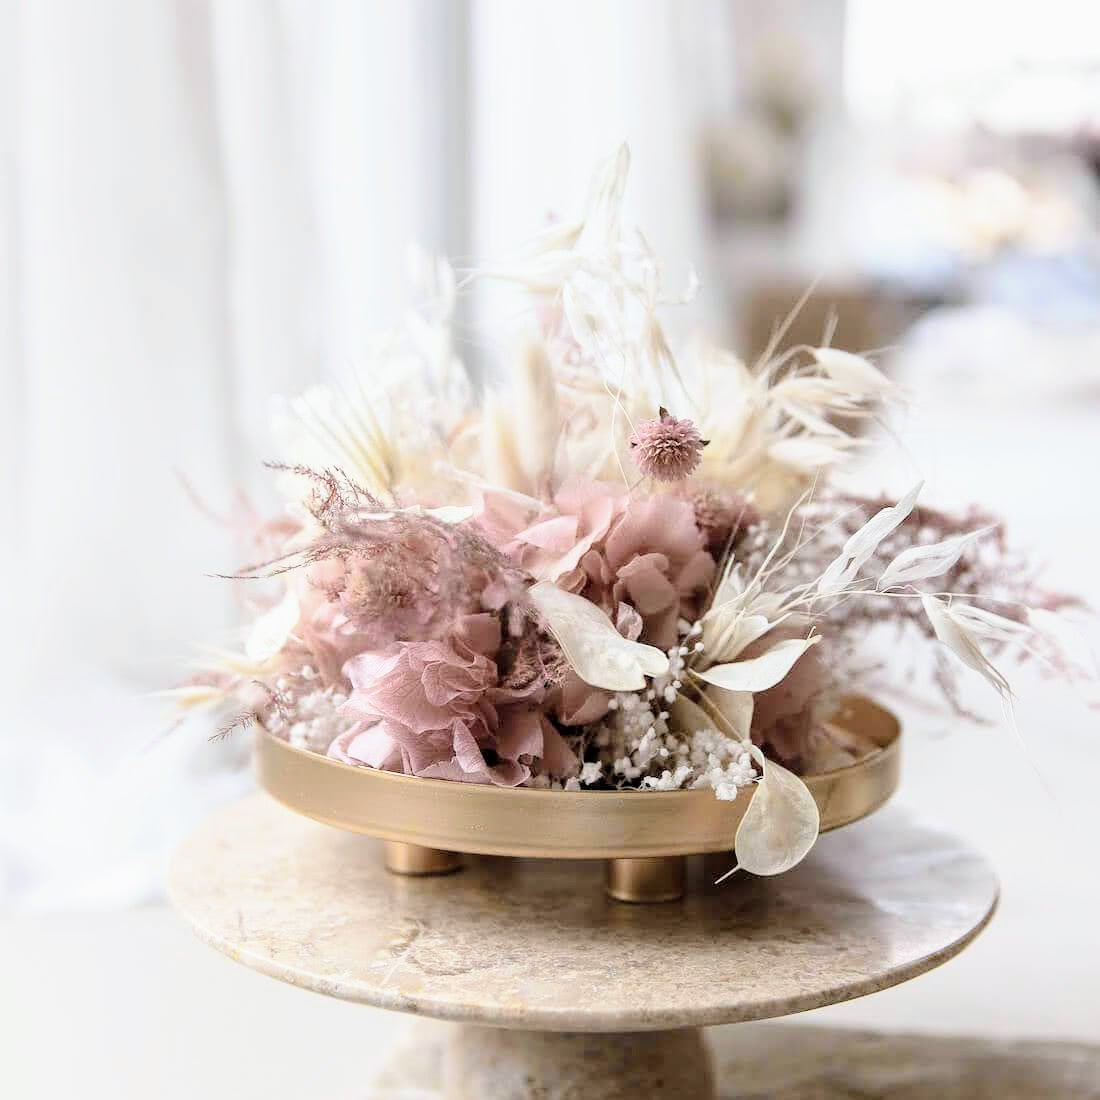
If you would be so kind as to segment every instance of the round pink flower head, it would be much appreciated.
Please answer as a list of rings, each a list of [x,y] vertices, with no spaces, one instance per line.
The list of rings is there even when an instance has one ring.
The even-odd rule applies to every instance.
[[[692,473],[700,463],[703,449],[708,441],[702,439],[698,430],[691,420],[673,417],[662,407],[657,418],[640,421],[630,438],[634,462],[642,473],[661,481],[673,482],[684,479]]]

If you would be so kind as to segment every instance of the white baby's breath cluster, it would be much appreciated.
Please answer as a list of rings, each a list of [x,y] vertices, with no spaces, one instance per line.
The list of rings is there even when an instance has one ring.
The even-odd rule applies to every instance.
[[[283,707],[274,709],[266,724],[271,733],[284,737],[291,746],[324,754],[337,736],[351,728],[358,720],[341,709],[348,696],[337,688],[316,688],[308,685],[317,676],[308,665],[302,671],[302,678],[305,682],[305,690],[295,690],[295,685],[283,678],[277,683]]]
[[[591,744],[598,750],[598,760],[584,763],[578,776],[565,782],[568,790],[603,782],[618,786],[660,791],[711,787],[720,800],[735,800],[740,788],[753,784],[757,777],[746,745],[711,728],[687,732],[670,724],[671,711],[683,686],[688,657],[703,650],[700,623],[680,622],[680,643],[668,650],[668,672],[653,679],[644,691],[618,692],[610,699],[608,716],[591,730]]]

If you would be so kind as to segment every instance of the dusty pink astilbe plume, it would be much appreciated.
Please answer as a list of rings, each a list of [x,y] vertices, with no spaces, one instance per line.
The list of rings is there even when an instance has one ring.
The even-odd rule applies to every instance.
[[[499,611],[512,600],[520,600],[529,578],[524,570],[490,543],[481,531],[466,523],[450,523],[419,510],[388,510],[342,472],[294,467],[291,472],[315,481],[317,488],[308,506],[320,532],[307,542],[299,538],[279,556],[249,567],[234,576],[241,579],[287,576],[303,608],[297,633],[328,683],[334,679],[348,658],[367,649],[380,649],[396,640],[413,641],[443,638],[461,616],[484,611]]]
[[[629,440],[634,462],[642,473],[659,481],[674,482],[687,478],[701,462],[703,449],[706,444],[692,420],[674,417],[661,407],[659,417],[639,422]]]

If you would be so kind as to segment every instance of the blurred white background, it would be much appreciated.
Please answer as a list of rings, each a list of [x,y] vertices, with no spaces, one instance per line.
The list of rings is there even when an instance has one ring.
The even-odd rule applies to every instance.
[[[179,475],[219,514],[231,513],[239,489],[263,501],[269,400],[362,362],[373,333],[399,320],[408,303],[405,268],[410,243],[451,255],[459,268],[502,254],[584,196],[591,164],[625,138],[634,153],[628,204],[674,275],[696,264],[702,295],[671,327],[735,340],[742,352],[816,279],[807,324],[835,304],[853,350],[890,347],[883,360],[911,392],[906,453],[884,441],[867,481],[925,475],[929,499],[951,506],[977,499],[1005,517],[1015,541],[1048,565],[1048,581],[1098,604],[1096,470],[1100,464],[1100,14],[1088,0],[1022,5],[861,0],[404,0],[0,0],[0,447],[7,515],[1,546],[5,716],[0,725],[0,1091],[9,1096],[355,1096],[402,1021],[279,986],[201,949],[162,903],[168,852],[207,808],[250,787],[245,739],[214,747],[197,728],[165,733],[173,718],[148,693],[171,684],[195,642],[217,640],[236,623],[231,588],[207,575],[236,565],[234,532],[198,513]],[[996,860],[1006,884],[1002,910],[990,932],[954,964],[897,990],[818,1014],[842,1024],[1099,1040],[1095,776],[1100,765],[1100,714],[1054,685],[1019,676],[1019,724],[1054,795],[1040,790],[1027,757],[1001,725],[975,727],[911,702],[903,810],[964,833]],[[463,344],[476,370],[493,370],[492,346],[507,335],[488,298],[461,302]],[[316,1077],[318,1047],[348,1052]]]

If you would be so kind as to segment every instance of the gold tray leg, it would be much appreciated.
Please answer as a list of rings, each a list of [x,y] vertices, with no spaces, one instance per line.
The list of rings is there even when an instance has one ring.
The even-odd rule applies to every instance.
[[[386,841],[384,846],[385,856],[385,865],[388,871],[399,875],[414,876],[443,875],[459,870],[462,865],[461,856],[457,853],[401,842]]]
[[[665,857],[621,858],[608,860],[606,864],[606,890],[611,897],[624,902],[639,903],[667,902],[680,899],[685,892],[686,869],[686,857],[682,856]]]

